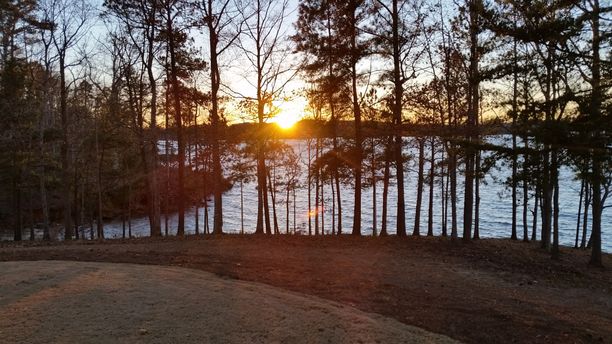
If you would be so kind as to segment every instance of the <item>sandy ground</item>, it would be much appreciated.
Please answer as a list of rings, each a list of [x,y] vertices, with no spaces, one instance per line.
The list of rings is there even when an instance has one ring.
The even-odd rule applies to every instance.
[[[454,343],[451,339],[422,330],[376,314],[366,313],[349,306],[256,283],[223,278],[207,272],[183,268],[124,264],[56,261],[36,261],[32,262],[0,262],[0,343],[261,343]]]

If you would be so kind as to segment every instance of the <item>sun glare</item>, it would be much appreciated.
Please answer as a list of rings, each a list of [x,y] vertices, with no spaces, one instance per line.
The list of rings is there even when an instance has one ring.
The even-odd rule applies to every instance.
[[[296,99],[289,101],[279,101],[274,104],[277,108],[278,112],[272,120],[274,122],[280,127],[284,129],[288,129],[292,127],[299,121],[302,119],[303,114],[306,102],[301,99]]]
[[[288,129],[292,127],[293,127],[294,124],[300,120],[299,116],[293,113],[292,113],[284,111],[280,113],[274,118],[274,122],[279,126],[284,129]]]

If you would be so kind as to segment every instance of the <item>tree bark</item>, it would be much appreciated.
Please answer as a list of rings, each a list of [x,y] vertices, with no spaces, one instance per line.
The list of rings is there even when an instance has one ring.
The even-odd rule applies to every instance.
[[[276,209],[276,202],[275,191],[276,185],[273,183],[271,175],[269,169],[267,173],[269,189],[272,203],[272,208],[274,228],[274,233],[275,235],[279,234],[279,228]]]
[[[357,81],[358,77],[356,67],[358,60],[357,56],[351,56],[351,66],[352,96],[354,117],[355,135],[355,149],[356,155],[353,169],[355,178],[354,191],[354,206],[352,235],[361,236],[362,208],[362,172],[363,150],[362,126],[361,121],[361,110],[358,96]],[[351,47],[353,51],[353,55],[357,53],[358,49],[357,44],[357,36],[356,1],[352,1],[353,9],[352,16]]]
[[[60,152],[61,157],[62,185],[62,197],[64,224],[65,233],[64,238],[66,240],[72,240],[71,200],[71,196],[70,193],[71,187],[69,159],[69,133],[67,107],[67,93],[66,78],[65,49],[60,49],[59,54],[60,93],[60,108],[62,135],[62,140]]]
[[[523,242],[529,242],[528,223],[528,204],[529,198],[528,189],[529,191],[528,184],[528,180],[527,157],[527,152],[523,156],[523,171],[522,169],[523,175],[522,174],[523,180],[522,179],[523,188],[523,220],[522,218],[523,226]],[[525,151],[528,151],[528,136],[523,137]]]
[[[244,204],[243,181],[241,178],[240,183],[240,197],[241,217],[241,229],[240,233],[243,234],[244,234]]]
[[[172,88],[172,98],[175,122],[177,130],[176,132],[177,138],[178,153],[177,156],[178,174],[177,197],[178,217],[177,236],[184,236],[185,232],[185,191],[184,187],[185,183],[185,144],[183,134],[183,122],[181,104],[181,94],[178,74],[179,72],[178,67],[175,35],[177,34],[174,26],[172,8],[167,8],[166,28],[168,36],[168,46],[170,62],[170,80]]]
[[[434,196],[435,176],[435,140],[432,136],[431,141],[431,153],[430,162],[429,185],[429,190],[428,221],[428,229],[427,236],[433,236],[433,210],[434,204],[433,200]]]
[[[143,157],[145,161],[145,172],[147,179],[149,199],[150,233],[151,236],[161,236],[161,210],[160,203],[159,186],[157,174],[158,161],[157,122],[157,82],[154,73],[155,47],[156,35],[155,26],[150,22],[146,30],[147,48],[146,68],[151,96],[149,109],[150,115],[150,124],[148,147],[145,151],[146,156]],[[156,6],[151,6],[151,11],[150,16],[155,17],[157,11]]]
[[[481,3],[477,0],[468,0],[469,14],[469,25],[470,55],[469,76],[468,80],[469,86],[468,105],[467,144],[465,162],[465,180],[464,203],[463,239],[467,241],[471,240],[472,234],[474,198],[474,186],[475,162],[476,152],[473,146],[477,140],[477,120],[479,108],[479,83],[478,64],[479,60],[478,47],[478,14],[477,7]]]
[[[551,251],[551,255],[554,260],[559,258],[559,197],[558,167],[558,153],[556,149],[553,151],[552,176],[553,198],[553,209],[554,213],[553,222],[553,242]]]
[[[376,157],[376,147],[375,143],[374,138],[371,138],[372,159],[371,160],[371,173],[372,195],[372,235],[377,237],[377,183],[376,172],[377,168]]]
[[[584,195],[585,185],[585,180],[583,179],[581,183],[581,187],[579,197],[579,207],[578,207],[576,227],[575,242],[574,248],[577,249],[579,246],[579,238],[581,219],[582,211],[582,207]]]
[[[218,48],[219,38],[218,25],[214,20],[221,20],[217,16],[213,15],[213,0],[206,0],[207,14],[206,21],[209,37],[210,68],[211,86],[211,108],[210,112],[211,130],[212,161],[213,169],[214,215],[213,234],[223,234],[223,210],[222,189],[223,179],[221,161],[219,136],[220,132],[219,100],[220,74],[218,61],[219,53]]]
[[[592,153],[592,169],[594,178],[592,185],[593,195],[592,199],[593,203],[592,226],[592,249],[589,264],[593,266],[602,266],[601,235],[601,217],[604,205],[602,201],[601,186],[603,175],[601,154],[604,154],[606,145],[601,142],[601,130],[597,124],[601,121],[601,113],[602,99],[604,95],[601,86],[600,31],[600,9],[599,0],[593,0],[592,5],[592,49],[593,53],[592,68],[592,80],[591,84],[592,88],[591,102],[592,120],[597,127],[594,133],[595,139],[595,148]]]
[[[387,227],[388,200],[388,196],[390,177],[390,165],[392,156],[391,155],[391,150],[393,146],[393,136],[388,136],[385,151],[385,161],[383,177],[382,214],[380,236],[388,236]]]
[[[588,180],[585,186],[586,190],[585,189],[584,210],[583,221],[581,241],[580,248],[585,250],[586,246],[586,241],[588,225],[589,213],[589,208],[591,201],[592,195],[592,191],[590,183],[589,184]]]
[[[517,45],[517,40],[514,38],[513,45],[513,84],[512,107],[512,122],[511,126],[512,130],[512,175],[511,179],[512,197],[512,217],[511,240],[517,240],[517,195],[518,164],[517,145],[517,136],[516,132],[517,130],[518,102],[518,68]]]
[[[535,183],[536,183],[536,189],[534,195],[533,221],[532,222],[532,235],[531,240],[535,242],[537,239],[537,228],[538,214],[538,210],[540,206],[539,203],[541,196],[541,182],[538,178]]]
[[[315,171],[315,222],[315,236],[319,236],[319,214],[321,209],[320,206],[320,170],[317,163]],[[320,138],[316,138],[315,155],[315,161],[319,161],[320,151],[320,146],[321,142]]]
[[[415,213],[415,220],[414,225],[413,236],[420,236],[420,223],[422,204],[422,199],[424,179],[424,153],[425,139],[419,136],[418,141],[419,154],[418,163],[418,170],[417,193]]]
[[[517,210],[518,206],[517,201],[517,192],[518,166],[517,152],[517,137],[514,129],[513,128],[512,138],[512,175],[511,179],[512,197],[512,219],[511,236],[511,240],[518,240],[517,231]],[[517,116],[513,115],[513,127],[515,126]]]
[[[473,239],[480,239],[480,204],[481,200],[480,193],[481,168],[481,152],[479,149],[476,154],[475,169],[475,191],[474,214],[474,232]]]
[[[311,139],[308,139],[307,144],[308,148],[307,177],[308,199],[308,236],[312,235],[312,221],[313,211],[311,201],[312,187],[312,183],[311,160]]]
[[[402,131],[402,102],[404,89],[403,88],[403,82],[401,74],[400,37],[399,39],[400,21],[398,0],[392,0],[392,23],[393,69],[394,99],[392,113],[393,111],[393,122],[396,132],[394,143],[394,150],[396,170],[397,190],[397,217],[396,215],[397,227],[396,232],[398,237],[402,237],[406,236],[405,202],[404,181],[404,166],[402,150],[403,146]]]
[[[453,143],[453,146],[449,155],[449,175],[450,181],[451,215],[451,238],[454,239],[458,237],[458,232],[457,209],[457,156],[456,149]]]
[[[289,234],[290,218],[290,204],[289,200],[290,194],[290,188],[291,187],[287,186],[286,191],[286,232],[287,236]]]

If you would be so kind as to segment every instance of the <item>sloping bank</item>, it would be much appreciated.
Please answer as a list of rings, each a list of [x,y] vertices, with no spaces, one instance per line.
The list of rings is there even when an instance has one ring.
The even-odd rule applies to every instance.
[[[123,264],[54,261],[0,262],[0,291],[0,342],[17,343],[105,343],[109,342],[132,343],[369,343],[455,343],[452,339],[425,331],[376,314],[365,313],[354,308],[315,297],[298,294],[261,284],[221,278],[210,273],[182,268]]]

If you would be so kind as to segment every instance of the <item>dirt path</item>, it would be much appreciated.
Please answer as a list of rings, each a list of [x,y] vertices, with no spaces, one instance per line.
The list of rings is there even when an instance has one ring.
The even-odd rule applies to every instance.
[[[18,244],[0,244],[0,261],[31,260],[69,260],[130,263],[180,266],[211,272],[219,276],[240,280],[258,282],[298,293],[311,295],[395,319],[400,322],[469,343],[612,343],[612,269],[612,255],[603,256],[606,269],[587,268],[589,252],[563,248],[560,261],[552,261],[549,254],[536,245],[507,240],[483,240],[469,244],[440,238],[384,238],[265,236],[198,237],[107,241],[102,243],[79,242],[28,247],[28,243]]]
[[[454,343],[451,339],[422,330],[379,315],[365,313],[354,308],[310,296],[306,296],[251,282],[224,279],[207,272],[181,268],[120,264],[53,261],[0,263],[0,291],[0,342],[7,343],[277,343]]]

